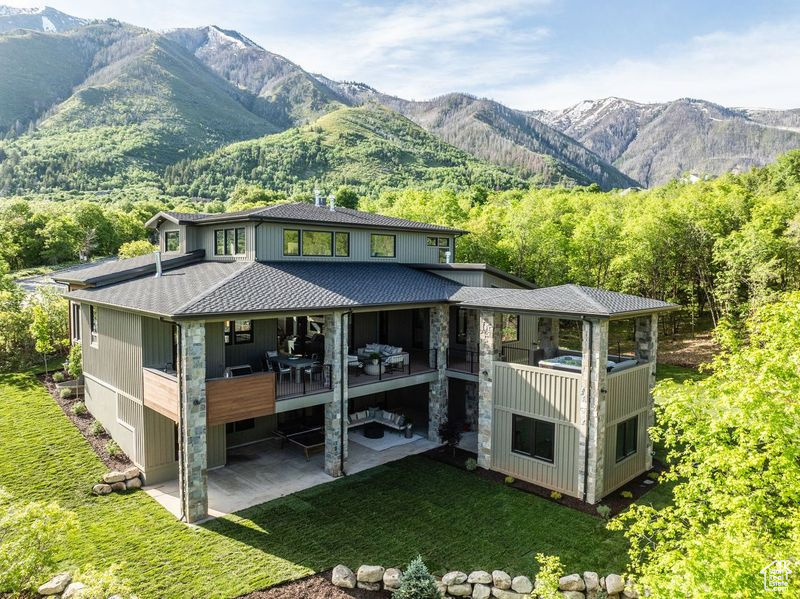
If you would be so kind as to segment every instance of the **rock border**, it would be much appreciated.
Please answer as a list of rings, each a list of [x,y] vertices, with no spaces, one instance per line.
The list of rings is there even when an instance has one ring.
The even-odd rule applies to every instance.
[[[94,495],[107,495],[113,492],[119,492],[134,489],[138,489],[142,487],[142,482],[141,473],[138,467],[134,466],[128,466],[124,471],[114,470],[110,471],[104,474],[100,481],[91,488]]]

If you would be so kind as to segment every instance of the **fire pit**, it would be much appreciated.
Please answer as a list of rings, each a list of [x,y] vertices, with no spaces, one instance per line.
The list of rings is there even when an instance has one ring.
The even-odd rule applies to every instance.
[[[384,437],[384,428],[382,424],[376,423],[368,423],[364,426],[363,431],[364,437],[371,439],[379,439]]]

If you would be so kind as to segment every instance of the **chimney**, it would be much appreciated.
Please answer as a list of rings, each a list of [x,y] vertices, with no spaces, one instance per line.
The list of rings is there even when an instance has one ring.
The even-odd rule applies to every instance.
[[[335,196],[331,193],[328,198],[329,209],[331,212],[335,211]]]
[[[314,191],[315,202],[315,206],[320,207],[322,206],[322,200],[320,194],[319,189],[315,188]]]
[[[156,270],[155,277],[160,277],[162,274],[161,251],[157,250],[154,253],[155,262]]]

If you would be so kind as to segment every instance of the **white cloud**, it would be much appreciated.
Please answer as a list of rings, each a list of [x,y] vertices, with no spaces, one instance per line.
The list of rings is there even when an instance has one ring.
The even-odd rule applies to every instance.
[[[509,86],[495,93],[496,98],[517,108],[563,108],[584,99],[618,96],[644,102],[666,101],[682,97],[702,98],[727,106],[788,108],[800,106],[800,80],[798,76],[800,61],[800,22],[788,21],[783,23],[766,23],[758,25],[742,33],[719,32],[693,38],[684,43],[660,48],[653,58],[643,59],[632,58],[564,74],[539,83]]]

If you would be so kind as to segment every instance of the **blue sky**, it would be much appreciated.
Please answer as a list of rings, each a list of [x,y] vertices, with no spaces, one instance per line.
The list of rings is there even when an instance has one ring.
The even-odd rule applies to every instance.
[[[779,108],[800,107],[800,3],[796,0],[757,1],[553,0],[420,0],[400,1],[346,0],[341,2],[289,0],[257,1],[155,0],[51,0],[52,7],[81,17],[110,17],[156,29],[212,24],[239,31],[269,50],[283,55],[306,69],[335,79],[363,81],[382,91],[411,99],[423,99],[456,90],[493,98],[520,109],[565,107],[581,100],[614,95],[644,102],[664,101],[682,97],[702,98],[726,105]],[[20,0],[6,0],[12,5],[35,6]]]

